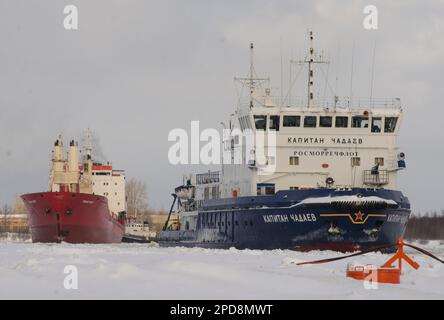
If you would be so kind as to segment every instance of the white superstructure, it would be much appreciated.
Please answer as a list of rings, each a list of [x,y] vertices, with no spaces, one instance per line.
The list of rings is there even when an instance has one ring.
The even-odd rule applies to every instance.
[[[120,212],[126,211],[125,188],[125,176],[123,171],[119,170],[113,170],[113,167],[110,165],[101,165],[97,164],[92,166],[92,188],[93,194],[104,196],[108,199],[108,204],[109,208],[112,213],[116,214]]]
[[[277,98],[272,96],[270,89],[261,85],[268,79],[256,78],[253,65],[251,65],[249,77],[238,79],[249,89],[249,99],[239,99],[239,104],[231,123],[231,134],[224,140],[224,151],[242,160],[236,164],[223,164],[220,194],[222,198],[229,197],[272,194],[280,190],[329,187],[336,188],[350,188],[355,187],[396,189],[397,181],[397,172],[405,167],[404,154],[398,150],[396,143],[397,135],[402,119],[402,111],[399,99],[364,99],[335,97],[322,99],[317,98],[313,93],[314,63],[324,63],[315,53],[311,45],[307,58],[302,63],[308,64],[308,85],[307,96],[302,98]],[[259,152],[258,133],[264,135],[265,150]]]

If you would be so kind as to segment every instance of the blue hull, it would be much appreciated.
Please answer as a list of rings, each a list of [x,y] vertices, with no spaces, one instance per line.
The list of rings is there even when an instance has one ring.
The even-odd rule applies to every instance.
[[[324,250],[351,251],[373,248],[389,244],[394,244],[403,236],[410,213],[410,202],[398,191],[355,188],[348,190],[323,189],[280,191],[276,195],[212,200],[205,202],[199,210],[196,230],[162,231],[160,237],[160,246],[195,246],[208,248],[273,249],[311,250],[316,249]],[[361,204],[354,202],[325,203],[313,201],[305,203],[306,199],[322,199],[326,197],[357,196],[362,197],[378,197],[389,201],[383,203],[379,202]]]

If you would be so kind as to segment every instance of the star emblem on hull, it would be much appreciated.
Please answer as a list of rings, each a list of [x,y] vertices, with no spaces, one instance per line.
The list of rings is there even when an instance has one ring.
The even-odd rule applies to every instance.
[[[357,222],[358,221],[363,221],[363,218],[364,214],[360,212],[362,211],[358,211],[358,212],[353,215],[355,215],[355,219],[353,219]]]

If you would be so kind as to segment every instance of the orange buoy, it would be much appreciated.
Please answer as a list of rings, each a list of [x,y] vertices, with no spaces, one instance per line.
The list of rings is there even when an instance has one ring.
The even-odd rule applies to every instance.
[[[373,265],[349,265],[347,268],[346,276],[357,280],[368,281],[382,283],[399,284],[402,271],[402,260],[404,260],[408,263],[415,269],[419,269],[419,264],[414,261],[404,253],[404,249],[403,248],[404,244],[402,239],[399,239],[397,246],[398,246],[396,254],[392,257],[381,267],[377,268]],[[398,267],[391,266],[398,259]]]

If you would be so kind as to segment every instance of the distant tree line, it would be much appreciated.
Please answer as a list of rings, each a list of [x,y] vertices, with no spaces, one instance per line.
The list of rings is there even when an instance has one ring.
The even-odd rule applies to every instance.
[[[411,216],[406,229],[405,236],[403,236],[407,239],[432,240],[444,240],[444,210],[440,213],[435,212],[431,213],[427,213],[424,215],[416,214]]]
[[[149,216],[155,214],[167,214],[162,210],[158,211],[151,209],[148,203],[148,195],[147,188],[145,183],[136,179],[132,178],[127,180],[126,185],[127,214],[127,218],[141,222],[149,220]]]

